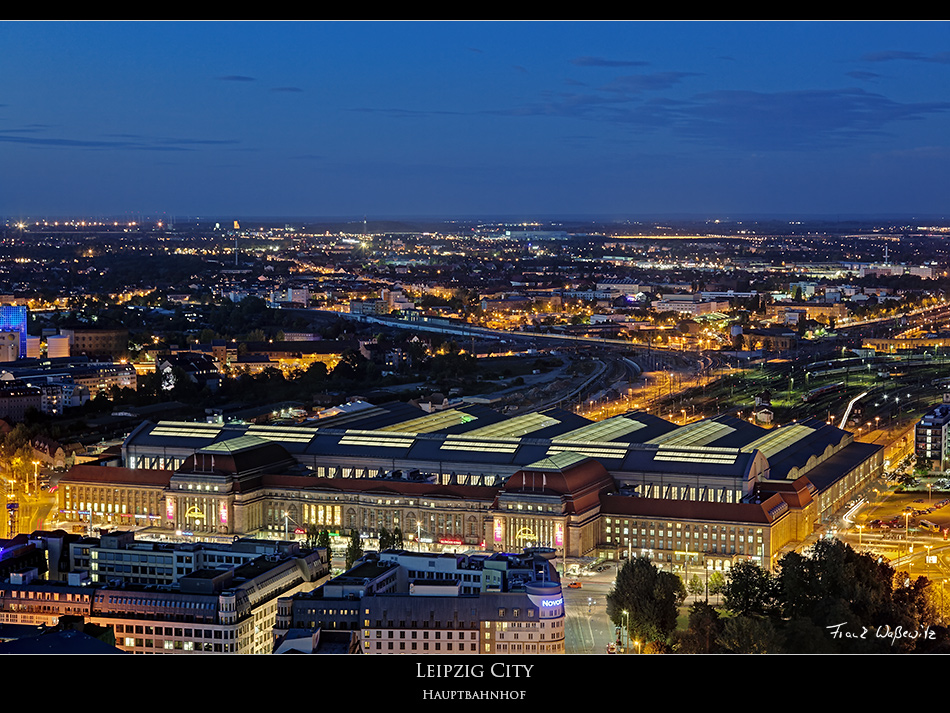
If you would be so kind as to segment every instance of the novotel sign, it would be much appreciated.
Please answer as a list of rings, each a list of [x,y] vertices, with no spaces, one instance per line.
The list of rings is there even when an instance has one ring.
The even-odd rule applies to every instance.
[[[563,604],[563,596],[562,598],[552,599],[551,600],[545,599],[541,599],[541,605],[546,607],[550,607],[559,606]]]

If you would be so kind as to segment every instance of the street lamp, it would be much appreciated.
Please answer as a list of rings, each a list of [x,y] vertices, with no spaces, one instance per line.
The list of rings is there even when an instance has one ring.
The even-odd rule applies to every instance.
[[[622,611],[623,616],[625,637],[624,638],[624,653],[628,652],[629,646],[629,614],[627,610]]]
[[[909,547],[909,528],[908,526],[910,513],[905,511],[905,547]]]

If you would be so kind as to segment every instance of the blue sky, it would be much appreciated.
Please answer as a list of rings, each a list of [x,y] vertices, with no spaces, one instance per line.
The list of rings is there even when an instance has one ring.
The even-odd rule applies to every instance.
[[[739,215],[948,215],[950,159],[950,24],[940,22],[788,23],[731,22],[313,23],[0,22],[0,216],[157,214],[214,216],[521,217],[592,216],[611,218],[682,214],[724,218]]]

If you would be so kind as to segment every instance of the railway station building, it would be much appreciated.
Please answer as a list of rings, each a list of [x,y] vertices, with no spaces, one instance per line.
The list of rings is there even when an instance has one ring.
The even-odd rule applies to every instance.
[[[124,440],[121,467],[78,465],[63,477],[59,489],[61,518],[103,528],[140,526],[165,534],[203,539],[232,539],[235,535],[282,538],[314,529],[329,530],[340,546],[356,529],[372,549],[382,529],[401,531],[406,548],[431,552],[518,551],[531,547],[551,547],[564,559],[603,558],[617,560],[643,554],[669,570],[726,569],[739,559],[751,559],[766,567],[806,538],[883,471],[882,447],[853,441],[852,434],[814,419],[769,429],[726,415],[680,426],[648,413],[632,412],[597,422],[558,409],[507,417],[479,404],[427,414],[405,403],[352,410],[309,426],[144,422]]]

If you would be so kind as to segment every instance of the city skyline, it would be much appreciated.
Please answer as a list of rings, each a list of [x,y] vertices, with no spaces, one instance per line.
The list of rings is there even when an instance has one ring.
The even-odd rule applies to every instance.
[[[262,22],[8,22],[1,24],[5,88],[0,105],[0,152],[8,169],[0,187],[0,216],[127,214],[224,216],[513,217],[597,216],[604,219],[670,214],[725,218],[743,215],[944,215],[949,101],[945,95],[950,62],[947,23],[938,22]]]

